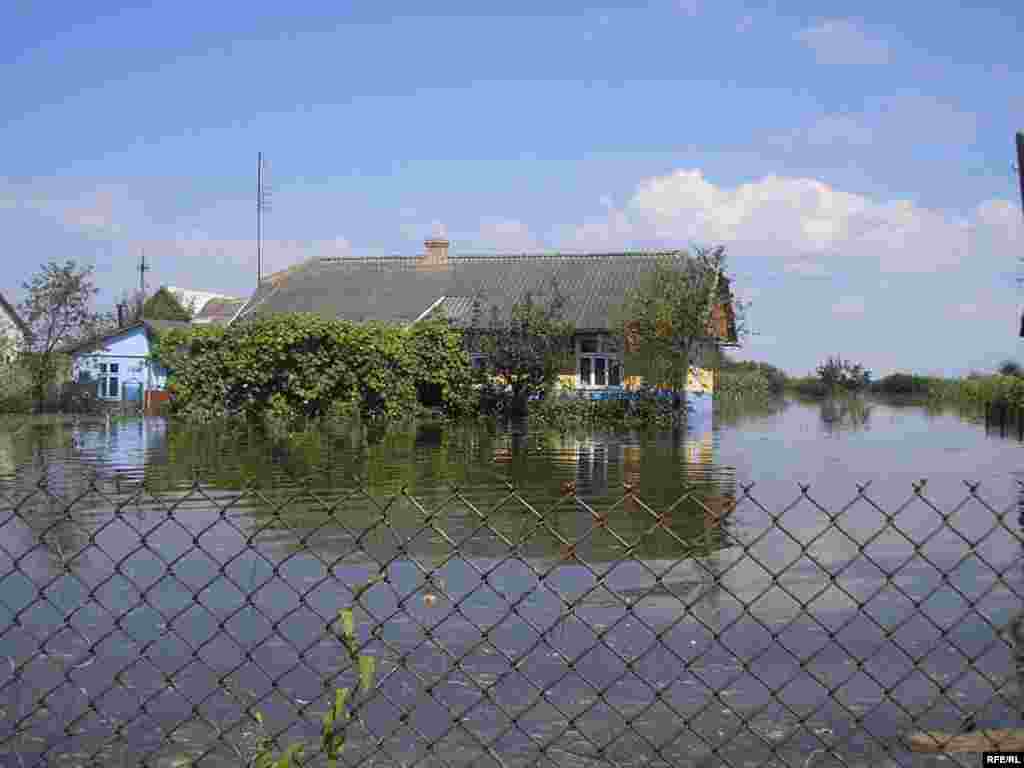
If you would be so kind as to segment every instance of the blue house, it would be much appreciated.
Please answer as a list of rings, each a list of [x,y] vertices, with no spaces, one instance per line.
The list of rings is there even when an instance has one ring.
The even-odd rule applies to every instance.
[[[161,332],[176,328],[188,327],[189,323],[185,322],[146,319],[117,329],[103,336],[66,350],[72,359],[72,379],[80,383],[96,381],[96,395],[100,400],[110,402],[137,401],[139,407],[147,405],[151,400],[164,399],[151,393],[164,393],[168,372],[150,359],[153,339]]]

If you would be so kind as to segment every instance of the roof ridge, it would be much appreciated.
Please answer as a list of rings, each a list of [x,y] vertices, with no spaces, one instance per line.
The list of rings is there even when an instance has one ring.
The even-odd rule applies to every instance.
[[[680,249],[668,249],[664,250],[646,250],[580,253],[561,252],[490,254],[474,254],[452,255],[448,257],[448,262],[489,261],[509,261],[539,259],[601,259],[619,257],[653,257],[685,255],[687,251]],[[321,257],[309,260],[293,266],[292,269],[308,264],[314,260],[320,263],[378,263],[387,262],[418,263],[423,257],[402,255],[372,256],[347,256]]]

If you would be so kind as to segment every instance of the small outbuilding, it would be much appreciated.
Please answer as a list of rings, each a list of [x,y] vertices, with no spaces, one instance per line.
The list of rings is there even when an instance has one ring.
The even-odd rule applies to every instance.
[[[95,383],[97,400],[110,404],[133,405],[147,411],[167,397],[166,390],[167,371],[151,359],[154,339],[161,333],[172,329],[189,327],[187,322],[146,319],[120,328],[66,350],[72,360],[71,379],[79,384]]]

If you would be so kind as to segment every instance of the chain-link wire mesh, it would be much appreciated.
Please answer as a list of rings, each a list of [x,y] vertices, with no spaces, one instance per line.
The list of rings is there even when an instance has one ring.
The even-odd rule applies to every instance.
[[[828,510],[805,485],[780,509],[761,504],[750,485],[727,497],[687,491],[668,509],[653,509],[628,485],[616,503],[595,509],[568,482],[556,502],[533,503],[512,487],[485,508],[457,488],[425,501],[409,493],[379,499],[361,488],[224,491],[197,483],[180,492],[117,488],[96,479],[75,495],[57,494],[45,483],[0,499],[0,654],[7,673],[0,687],[0,760],[5,765],[284,765],[285,753],[298,765],[419,766],[909,765],[933,752],[1007,746],[1020,717],[1020,541],[1017,508],[995,509],[972,484],[952,506],[930,499],[923,481],[887,509],[862,485],[844,506]]]

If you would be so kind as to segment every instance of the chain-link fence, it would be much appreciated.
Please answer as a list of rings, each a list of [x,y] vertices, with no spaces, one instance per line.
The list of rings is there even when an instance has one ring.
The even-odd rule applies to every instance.
[[[954,759],[980,749],[1013,746],[1021,710],[1018,635],[1020,542],[1017,506],[996,510],[973,484],[951,505],[930,499],[923,482],[886,508],[862,485],[841,508],[827,509],[803,486],[784,507],[768,508],[746,486],[726,497],[687,492],[668,509],[652,509],[628,485],[616,503],[595,509],[567,482],[561,498],[540,505],[510,487],[485,507],[468,491],[377,497],[359,488],[219,491],[200,483],[179,491],[122,488],[98,479],[71,495],[42,486],[7,493],[0,510],[0,654],[7,671],[0,687],[0,761],[4,765],[129,765],[590,766],[909,765],[946,751]]]

